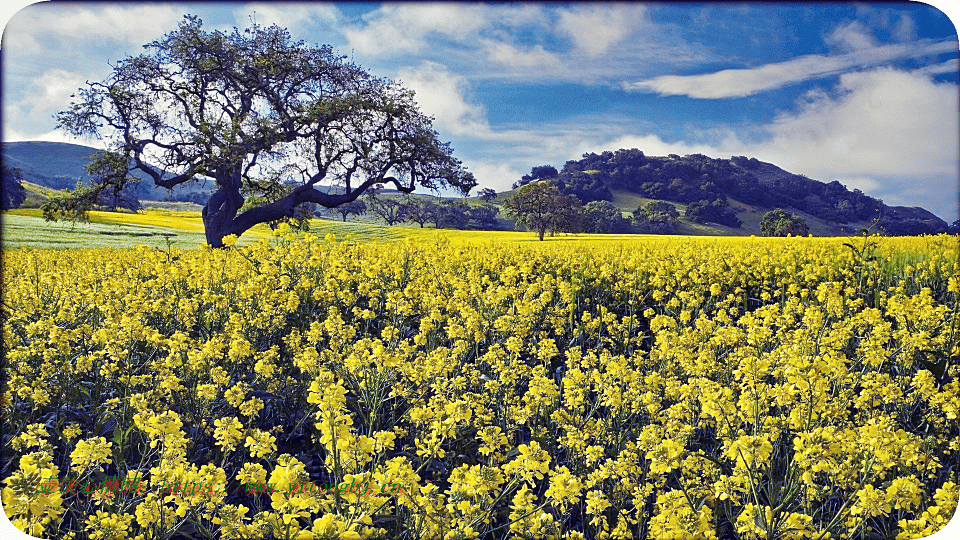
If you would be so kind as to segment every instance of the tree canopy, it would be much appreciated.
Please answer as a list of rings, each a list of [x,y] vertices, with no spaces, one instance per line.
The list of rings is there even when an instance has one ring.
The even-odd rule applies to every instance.
[[[504,204],[511,214],[517,217],[516,225],[523,225],[537,231],[539,240],[543,241],[544,235],[547,231],[567,230],[573,227],[574,215],[579,216],[581,205],[579,200],[575,196],[562,194],[554,183],[547,180],[540,180],[521,187],[513,197]]]
[[[787,236],[788,234],[796,236],[803,236],[809,234],[809,227],[804,219],[779,208],[765,213],[760,223],[761,231],[765,236]]]
[[[372,185],[386,183],[407,194],[419,186],[433,189],[451,185],[466,195],[477,182],[453,155],[449,144],[440,142],[429,117],[420,112],[412,93],[396,83],[373,76],[325,46],[310,47],[292,40],[285,28],[257,26],[228,33],[204,30],[199,17],[187,15],[176,30],[145,46],[146,53],[119,61],[107,79],[90,83],[76,94],[70,108],[58,113],[58,126],[76,136],[97,136],[132,168],[142,170],[159,186],[170,188],[183,183],[212,179],[216,189],[202,211],[208,244],[219,248],[225,235],[239,235],[254,225],[291,218],[300,204],[315,203],[330,208],[355,200]],[[243,210],[246,197],[261,196],[264,203]]]

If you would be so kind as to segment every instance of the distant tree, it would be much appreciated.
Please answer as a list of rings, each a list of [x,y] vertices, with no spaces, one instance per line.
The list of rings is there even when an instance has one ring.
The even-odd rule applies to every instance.
[[[355,215],[359,216],[367,212],[367,205],[362,201],[356,200],[341,205],[335,208],[335,211],[341,215],[342,221],[346,222],[348,215]]]
[[[476,206],[470,208],[467,213],[471,222],[481,229],[490,229],[497,225],[496,217],[499,212],[499,208],[491,204],[484,204]]]
[[[531,173],[523,176],[520,181],[513,184],[513,188],[515,189],[528,184],[537,180],[555,178],[560,174],[555,167],[549,165],[533,166]]]
[[[542,241],[547,231],[570,230],[574,212],[579,215],[580,202],[576,197],[562,195],[556,185],[551,182],[541,181],[521,187],[515,195],[504,204],[511,215],[516,216],[518,225],[522,225],[537,231],[539,239]]]
[[[722,224],[734,228],[740,228],[742,223],[733,210],[724,199],[716,199],[712,201],[702,200],[689,204],[685,211],[685,216],[690,220],[699,223],[705,223],[710,222]]]
[[[17,168],[9,168],[5,162],[0,161],[0,175],[2,175],[2,197],[0,197],[0,209],[7,210],[18,208],[22,205],[26,198],[26,192],[22,183],[23,179],[22,172]]]
[[[446,228],[461,229],[465,229],[470,219],[469,211],[470,207],[465,203],[458,200],[447,199],[441,202],[438,211],[440,215],[440,226]]]
[[[809,234],[809,228],[806,222],[803,218],[787,212],[779,208],[766,213],[761,220],[760,224],[761,232],[766,236],[785,236],[788,234],[795,236],[804,236]]]
[[[497,195],[496,191],[490,188],[484,188],[479,190],[478,194],[481,199],[486,202],[490,202],[496,199]]]
[[[592,201],[584,205],[582,210],[583,230],[589,233],[619,233],[628,232],[630,225],[629,221],[624,218],[619,208],[608,201]]]
[[[439,210],[437,204],[428,199],[416,197],[410,197],[404,203],[404,216],[406,220],[412,221],[418,223],[422,229],[426,222],[432,221],[434,215]]]
[[[369,194],[367,204],[368,208],[390,226],[392,226],[403,221],[405,217],[405,213],[406,209],[404,204],[397,200],[373,194]]]
[[[947,230],[948,234],[960,234],[960,219],[958,219],[951,224]]]
[[[654,201],[634,210],[632,223],[637,232],[648,234],[676,234],[679,229],[679,212],[674,204],[663,201]]]
[[[420,186],[432,189],[450,185],[467,194],[477,181],[454,156],[449,145],[439,141],[430,117],[421,112],[412,92],[394,82],[373,76],[337,54],[328,46],[309,46],[293,40],[285,28],[253,24],[251,28],[226,32],[205,30],[198,16],[186,16],[175,30],[145,46],[145,53],[117,61],[108,78],[82,88],[68,108],[58,114],[58,127],[76,136],[101,136],[109,148],[152,179],[156,185],[169,188],[208,177],[217,186],[201,213],[208,245],[222,248],[224,235],[239,235],[259,223],[268,223],[293,216],[298,205],[311,202],[330,208],[355,200],[374,184],[389,183],[406,194]],[[298,186],[278,199],[250,191],[252,187],[296,181]],[[262,198],[264,204],[244,210],[245,192]],[[316,188],[322,183],[341,187],[336,193]]]
[[[651,201],[644,206],[643,210],[651,217],[659,215],[668,216],[674,218],[674,219],[679,218],[679,212],[676,206],[666,201]]]

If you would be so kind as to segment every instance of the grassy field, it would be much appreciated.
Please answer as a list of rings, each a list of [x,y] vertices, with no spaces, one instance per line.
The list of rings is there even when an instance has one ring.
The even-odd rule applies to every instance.
[[[188,212],[154,209],[149,209],[136,214],[124,212],[90,212],[90,223],[46,222],[38,209],[21,209],[2,213],[3,236],[2,243],[3,249],[24,248],[119,248],[136,246],[165,247],[169,244],[184,248],[197,247],[204,244],[203,225],[199,212]],[[528,243],[537,241],[536,234],[526,231],[478,231],[426,228],[408,224],[392,226],[366,222],[315,219],[310,221],[310,232],[321,237],[333,233],[337,238],[364,241],[390,242],[407,238],[446,241],[460,245],[493,242]],[[545,238],[545,242],[587,242],[616,243],[637,238],[637,235],[562,234]],[[243,234],[238,243],[245,245],[271,235],[268,226],[260,225]]]

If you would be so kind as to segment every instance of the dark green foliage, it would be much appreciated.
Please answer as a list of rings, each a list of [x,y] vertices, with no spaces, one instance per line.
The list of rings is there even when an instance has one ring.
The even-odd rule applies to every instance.
[[[539,239],[543,240],[544,235],[548,230],[552,233],[557,231],[578,232],[580,229],[581,203],[575,196],[562,194],[556,185],[548,180],[541,180],[521,187],[518,191],[505,205],[509,212],[517,218],[517,226],[522,225],[538,232]]]
[[[673,219],[679,218],[680,213],[676,206],[666,201],[652,201],[644,206],[642,210],[648,215],[652,217],[659,216],[665,216],[675,218]]]
[[[467,212],[471,224],[479,229],[491,229],[495,227],[497,223],[497,216],[499,212],[499,208],[490,204],[484,204],[471,207]]]
[[[654,201],[634,210],[632,223],[635,230],[640,233],[647,234],[676,234],[679,230],[679,212],[675,205],[664,201]]]
[[[798,236],[805,236],[809,234],[809,228],[805,220],[800,217],[778,208],[765,214],[760,223],[761,231],[764,236],[785,236],[789,235]]]
[[[462,201],[453,199],[448,199],[441,202],[438,209],[439,219],[439,227],[458,229],[465,229],[470,219],[469,211],[470,207]]]
[[[741,221],[733,210],[725,200],[716,199],[712,201],[702,200],[689,204],[685,212],[685,217],[690,220],[699,223],[706,223],[711,222],[720,224],[735,228],[740,228]]]
[[[67,193],[54,195],[41,205],[43,216],[47,221],[57,221],[61,219],[71,221],[89,221],[89,212],[96,208],[100,193],[95,187],[82,185],[79,181],[75,189]]]
[[[523,176],[519,181],[513,184],[514,189],[530,183],[537,180],[544,179],[550,179],[558,177],[558,172],[556,168],[550,165],[533,166],[531,173]]]
[[[44,218],[49,221],[56,221],[62,219],[77,221],[89,221],[89,211],[99,208],[114,210],[119,209],[138,211],[141,206],[133,189],[138,180],[129,175],[124,157],[114,152],[97,152],[91,156],[85,170],[93,179],[90,185],[85,185],[79,180],[75,189],[53,196],[41,206]]]
[[[584,205],[582,212],[582,221],[583,231],[589,233],[626,233],[630,232],[630,222],[622,216],[621,210],[608,201],[592,201]]]
[[[26,198],[26,192],[22,184],[23,177],[21,171],[16,168],[8,168],[6,162],[0,162],[0,176],[2,176],[2,194],[0,194],[0,209],[5,210],[19,208],[23,203]]]
[[[568,160],[557,176],[557,185],[563,193],[573,194],[583,201],[612,200],[612,190],[630,191],[648,198],[691,204],[695,221],[720,223],[737,228],[740,222],[723,201],[730,198],[753,206],[791,208],[805,212],[825,221],[839,224],[872,220],[882,213],[887,214],[888,230],[933,232],[946,229],[946,223],[926,211],[901,207],[889,207],[855,189],[851,191],[837,181],[825,183],[787,172],[771,164],[738,155],[730,159],[716,159],[700,154],[681,156],[674,154],[664,157],[651,157],[636,149],[622,149],[615,152],[587,153],[579,160]],[[905,220],[921,220],[927,224]]]
[[[479,190],[478,195],[483,201],[487,202],[491,202],[497,198],[497,192],[490,188],[484,188]]]

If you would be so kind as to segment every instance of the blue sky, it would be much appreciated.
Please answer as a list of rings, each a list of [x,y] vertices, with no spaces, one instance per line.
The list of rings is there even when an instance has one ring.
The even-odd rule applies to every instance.
[[[208,28],[225,29],[277,22],[309,44],[328,43],[374,74],[395,79],[415,90],[422,109],[435,117],[435,127],[484,186],[504,190],[536,164],[558,166],[585,153],[636,147],[651,155],[702,153],[714,157],[751,156],[822,181],[836,180],[895,205],[923,206],[951,222],[958,218],[958,125],[958,45],[955,25],[939,9],[918,3],[888,4],[536,4],[136,3],[36,3],[12,14],[3,36],[3,140],[70,140],[54,130],[53,113],[69,105],[69,95],[86,81],[106,78],[110,62],[139,52],[142,45],[173,29],[185,13],[197,14]]]

